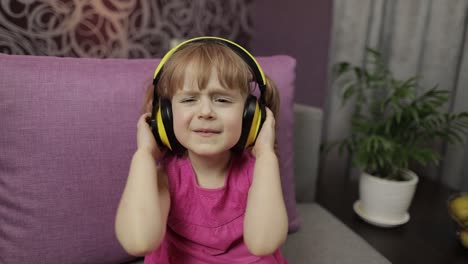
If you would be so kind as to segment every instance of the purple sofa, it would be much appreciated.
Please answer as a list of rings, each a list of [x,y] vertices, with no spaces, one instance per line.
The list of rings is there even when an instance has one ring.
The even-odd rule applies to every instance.
[[[136,147],[136,125],[145,90],[151,83],[151,77],[159,59],[88,59],[6,55],[0,53],[0,259],[0,263],[120,263],[142,260],[128,255],[117,242],[114,232],[114,221],[115,213],[126,179],[131,157]],[[288,211],[290,235],[282,250],[291,263],[389,263],[386,259],[314,201],[322,114],[319,109],[294,104],[295,59],[287,56],[258,57],[263,70],[279,85],[281,98],[281,110],[277,131],[280,154],[283,192]]]

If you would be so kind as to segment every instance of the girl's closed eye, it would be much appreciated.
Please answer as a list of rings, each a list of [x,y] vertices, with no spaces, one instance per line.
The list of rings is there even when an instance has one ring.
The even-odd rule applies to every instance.
[[[232,100],[230,98],[226,97],[215,97],[215,100],[214,101],[218,103],[224,104],[228,104],[232,103]]]
[[[183,98],[182,98],[178,101],[181,103],[191,103],[195,102],[196,98],[195,100],[195,97],[185,97]]]

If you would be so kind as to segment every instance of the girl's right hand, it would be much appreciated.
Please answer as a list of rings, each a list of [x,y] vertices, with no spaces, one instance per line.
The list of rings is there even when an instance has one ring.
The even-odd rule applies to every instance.
[[[157,160],[161,158],[163,153],[164,153],[164,149],[161,149],[157,144],[153,134],[149,123],[151,117],[151,113],[146,113],[141,115],[138,121],[137,126],[137,144],[138,150],[142,150],[149,151],[153,156]]]

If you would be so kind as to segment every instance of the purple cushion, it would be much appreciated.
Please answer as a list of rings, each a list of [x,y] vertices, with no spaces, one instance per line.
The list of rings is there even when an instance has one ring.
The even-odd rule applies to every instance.
[[[159,59],[87,59],[4,55],[0,54],[0,246],[0,259],[6,263],[119,263],[131,259],[120,246],[114,235],[114,218],[118,203],[125,184],[131,158],[136,146],[136,124],[143,99],[144,86],[149,82]],[[290,221],[290,232],[298,229],[299,225],[295,202],[292,161],[293,153],[292,147],[293,105],[295,69],[295,60],[288,56],[259,57],[259,62],[270,77],[278,83],[282,101],[278,137],[282,168],[283,189]]]
[[[280,96],[280,109],[279,120],[277,120],[277,135],[282,184],[283,194],[288,214],[289,228],[290,233],[297,231],[300,226],[300,220],[297,212],[295,194],[295,188],[293,170],[293,159],[294,155],[293,148],[293,140],[294,114],[293,110],[294,100],[294,92],[295,70],[296,62],[294,58],[282,55],[283,56],[261,57],[256,58],[264,71],[270,78],[274,80],[279,90]]]

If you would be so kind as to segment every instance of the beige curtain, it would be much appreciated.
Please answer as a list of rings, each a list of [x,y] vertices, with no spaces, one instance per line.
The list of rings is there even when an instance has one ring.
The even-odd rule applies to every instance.
[[[423,77],[418,83],[423,87],[431,88],[438,83],[441,88],[452,91],[452,99],[445,109],[452,112],[468,111],[468,0],[410,0],[334,0],[332,35],[332,43],[330,48],[329,67],[336,62],[344,60],[363,65],[365,46],[376,48],[382,52],[390,67],[397,77],[404,78],[416,75]],[[442,142],[434,147],[441,151],[444,158],[440,167],[420,168],[419,174],[441,182],[456,189],[468,190],[468,139],[467,143],[454,146]],[[326,122],[323,133],[325,142],[345,137],[349,132],[349,121],[353,105],[342,107],[337,87],[333,87],[330,81],[325,112]],[[346,177],[353,176],[348,157],[340,156],[333,152],[323,158],[321,165],[323,176]]]

